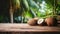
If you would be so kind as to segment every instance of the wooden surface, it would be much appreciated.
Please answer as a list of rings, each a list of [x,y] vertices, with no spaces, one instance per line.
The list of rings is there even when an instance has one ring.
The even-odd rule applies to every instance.
[[[18,24],[14,23],[14,24],[7,23],[3,24],[1,22],[0,27],[0,32],[60,32],[60,26],[53,27],[45,26],[31,26],[27,24]]]

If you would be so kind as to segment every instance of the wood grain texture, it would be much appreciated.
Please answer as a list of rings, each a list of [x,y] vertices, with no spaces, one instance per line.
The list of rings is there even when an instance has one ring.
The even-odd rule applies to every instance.
[[[0,32],[60,32],[60,26],[55,26],[57,27],[52,26],[54,27],[44,26],[31,26],[27,24],[19,24],[13,23],[15,24],[6,23],[4,24],[0,23]]]

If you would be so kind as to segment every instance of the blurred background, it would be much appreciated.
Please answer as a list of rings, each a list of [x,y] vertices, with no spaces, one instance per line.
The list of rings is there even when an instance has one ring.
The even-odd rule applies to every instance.
[[[35,17],[42,18],[46,18],[51,16],[55,16],[59,21],[60,18],[58,18],[56,17],[60,15],[60,0],[0,0],[0,23],[27,23],[28,20],[34,18]]]

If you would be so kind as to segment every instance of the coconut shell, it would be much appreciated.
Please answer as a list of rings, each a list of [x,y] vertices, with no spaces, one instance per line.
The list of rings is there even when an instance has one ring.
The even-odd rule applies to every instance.
[[[41,26],[46,26],[45,19],[39,19],[37,22],[38,25]]]
[[[57,21],[56,18],[50,17],[48,18],[46,18],[45,21],[48,26],[56,26],[57,25]]]
[[[32,26],[33,26],[37,25],[37,21],[38,19],[37,18],[33,18],[33,19],[28,20],[27,23]]]

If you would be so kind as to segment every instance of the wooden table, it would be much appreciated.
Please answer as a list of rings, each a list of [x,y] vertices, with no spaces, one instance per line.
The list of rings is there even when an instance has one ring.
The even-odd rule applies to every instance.
[[[54,33],[55,34],[59,33],[60,34],[60,26],[53,27],[45,26],[31,26],[27,24],[19,24],[13,23],[15,24],[7,23],[2,24],[1,22],[0,27],[0,34],[4,32],[5,34],[5,32],[8,33],[6,32],[10,33],[9,32],[14,34],[18,33],[18,32],[22,34],[33,34],[31,33],[36,34],[38,33],[39,34],[44,32],[44,34],[47,33],[51,33],[49,34]],[[17,33],[15,33],[15,32],[16,32]]]

